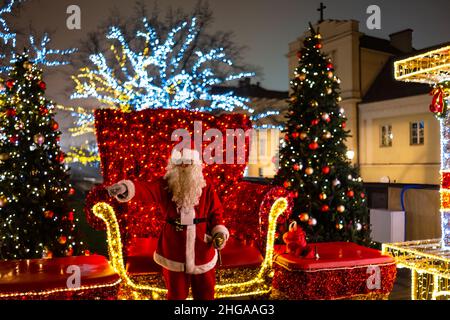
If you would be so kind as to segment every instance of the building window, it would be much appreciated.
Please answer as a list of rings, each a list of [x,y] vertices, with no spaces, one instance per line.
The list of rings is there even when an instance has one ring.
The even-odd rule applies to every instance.
[[[424,121],[416,121],[418,122],[414,122],[410,123],[410,144],[413,145],[423,145],[424,143]]]
[[[381,140],[381,144],[380,142],[381,147],[391,147],[392,145],[393,136],[392,131],[392,126],[390,125],[382,125],[381,128],[381,134],[380,136]]]

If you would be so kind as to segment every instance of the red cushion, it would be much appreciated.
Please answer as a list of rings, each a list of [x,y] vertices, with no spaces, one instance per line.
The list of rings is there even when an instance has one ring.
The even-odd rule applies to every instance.
[[[127,273],[132,274],[145,274],[157,272],[161,272],[161,267],[153,260],[153,255],[157,247],[158,239],[154,238],[136,238],[132,240],[131,244],[128,249],[126,260],[126,267]]]
[[[390,256],[381,254],[381,251],[362,246],[349,242],[329,242],[327,243],[308,244],[314,252],[316,245],[319,256],[319,259],[311,258],[304,258],[287,254],[285,252],[285,245],[279,245],[275,246],[275,253],[276,255],[275,262],[291,270],[317,270],[331,268],[352,267],[357,266],[386,264],[393,263],[394,259]]]
[[[227,268],[250,267],[256,267],[260,266],[263,261],[263,258],[259,250],[253,245],[248,245],[241,242],[231,237],[227,243],[225,247],[221,252],[222,262],[222,266],[219,268]]]
[[[105,257],[99,255],[79,256],[49,259],[16,260],[0,262],[0,293],[18,293],[36,291],[44,291],[54,289],[67,289],[67,279],[74,273],[67,273],[67,268],[72,265],[80,267],[81,273],[81,287],[88,286],[106,284],[110,284],[118,281],[120,277],[115,272]]]
[[[158,239],[154,238],[135,238],[129,248],[127,257],[126,258],[126,269],[129,274],[144,274],[157,272],[161,272],[161,267],[153,261],[153,254],[156,249]],[[255,267],[259,266],[262,263],[263,259],[262,255],[256,247],[252,245],[245,245],[231,237],[225,248],[221,251],[222,261],[222,266],[219,268]]]

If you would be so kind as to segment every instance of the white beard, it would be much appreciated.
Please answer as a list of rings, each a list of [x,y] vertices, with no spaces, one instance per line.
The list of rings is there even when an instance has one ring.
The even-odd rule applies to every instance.
[[[203,175],[201,165],[191,165],[185,168],[171,164],[170,163],[166,169],[167,171],[164,177],[167,180],[169,188],[173,196],[172,199],[176,204],[178,210],[182,211],[193,208],[200,203],[199,202],[202,193],[202,189],[207,185]]]

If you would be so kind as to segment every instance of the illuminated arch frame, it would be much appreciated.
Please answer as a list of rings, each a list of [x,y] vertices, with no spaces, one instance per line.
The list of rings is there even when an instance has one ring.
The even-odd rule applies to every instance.
[[[398,61],[394,62],[395,79],[399,81],[423,83],[434,85],[442,83],[446,81],[450,81],[450,44],[440,48],[426,52],[422,54]],[[441,147],[441,167],[440,172],[441,176],[440,191],[440,202],[442,239],[442,246],[446,249],[450,249],[450,184],[448,183],[450,179],[450,154],[445,147],[450,144],[450,115],[447,115],[444,119],[440,119]]]

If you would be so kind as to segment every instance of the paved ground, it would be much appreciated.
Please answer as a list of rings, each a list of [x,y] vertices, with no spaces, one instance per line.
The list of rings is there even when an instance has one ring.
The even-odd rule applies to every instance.
[[[397,279],[392,292],[390,296],[390,300],[411,300],[411,273],[409,269],[397,269]]]

